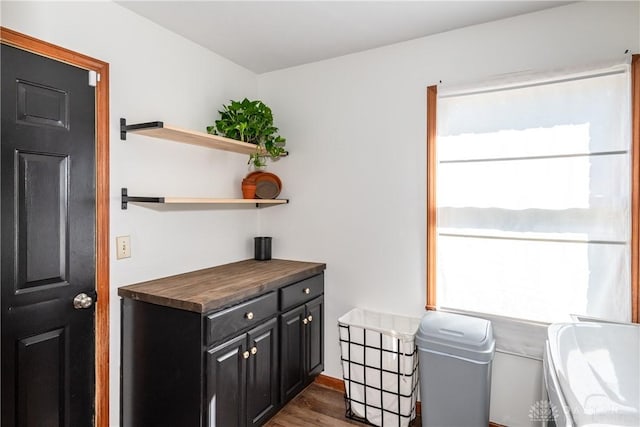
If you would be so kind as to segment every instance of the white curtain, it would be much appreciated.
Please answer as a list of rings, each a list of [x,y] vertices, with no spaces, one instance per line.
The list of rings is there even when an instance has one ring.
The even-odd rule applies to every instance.
[[[437,148],[437,302],[442,307],[538,322],[570,321],[569,314],[580,314],[617,321],[630,321],[630,78],[627,64],[604,70],[596,70],[546,81],[530,81],[508,87],[494,88],[440,97],[438,101]]]

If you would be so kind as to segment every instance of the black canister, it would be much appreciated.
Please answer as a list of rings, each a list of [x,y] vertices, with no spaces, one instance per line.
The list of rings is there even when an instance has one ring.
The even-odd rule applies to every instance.
[[[272,237],[254,237],[255,249],[254,254],[255,260],[271,260],[271,247]]]

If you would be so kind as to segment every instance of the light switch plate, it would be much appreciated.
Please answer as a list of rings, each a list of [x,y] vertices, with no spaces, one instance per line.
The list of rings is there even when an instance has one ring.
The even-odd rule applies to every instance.
[[[117,259],[131,258],[130,236],[116,236],[116,255]]]

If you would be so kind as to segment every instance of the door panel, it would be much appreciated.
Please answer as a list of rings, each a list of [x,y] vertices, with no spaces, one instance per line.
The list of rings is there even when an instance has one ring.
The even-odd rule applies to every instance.
[[[248,342],[251,355],[247,360],[247,426],[261,425],[272,413],[278,404],[279,397],[278,392],[278,345],[277,318],[273,318],[263,325],[248,332]]]
[[[303,305],[282,315],[281,316],[281,391],[282,401],[286,401],[293,397],[304,386],[305,376],[305,347],[304,343],[305,333],[303,321],[305,317],[305,306]]]
[[[208,351],[207,358],[207,387],[208,427],[236,427],[244,425],[246,418],[246,412],[243,404],[245,395],[246,373],[245,368],[246,364],[243,354],[245,350],[246,333],[219,346]]]
[[[95,88],[88,85],[88,71],[7,46],[1,45],[1,114],[0,175],[1,201],[0,248],[2,355],[2,426],[93,426],[95,385],[94,364],[94,304],[85,309],[74,309],[73,300],[77,294],[86,293],[95,299],[96,227],[95,200]]]
[[[17,79],[17,121],[28,124],[43,125],[68,129],[68,94],[66,91],[23,80]]]
[[[68,258],[67,242],[68,192],[68,156],[64,156],[16,151],[16,165],[18,190],[16,203],[18,223],[14,227],[18,246],[17,251],[19,269],[16,284],[17,291],[30,290],[51,284],[66,285]],[[48,212],[43,216],[41,212]]]
[[[17,370],[18,374],[17,382],[18,398],[18,418],[22,421],[22,425],[33,427],[59,426],[64,419],[64,397],[60,395],[60,384],[65,382],[65,329],[57,329],[24,339],[18,342]]]
[[[324,323],[323,318],[323,296],[307,303],[307,316],[311,316],[312,321],[307,324],[307,343],[308,347],[307,356],[307,373],[312,376],[320,373],[324,370],[323,363],[323,354],[324,356],[323,341],[324,334],[323,327]]]

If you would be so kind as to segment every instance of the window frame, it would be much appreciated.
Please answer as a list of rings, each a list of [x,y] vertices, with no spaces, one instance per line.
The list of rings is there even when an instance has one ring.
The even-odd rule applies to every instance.
[[[631,194],[631,227],[630,246],[631,268],[631,322],[640,323],[640,54],[633,54],[631,61]],[[426,119],[426,224],[426,310],[437,310],[436,279],[436,244],[437,230],[436,177],[437,111],[437,85],[427,86],[426,97],[427,104]]]

